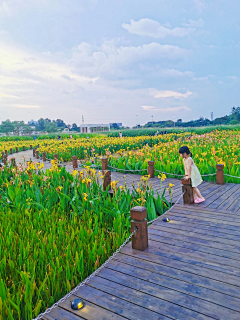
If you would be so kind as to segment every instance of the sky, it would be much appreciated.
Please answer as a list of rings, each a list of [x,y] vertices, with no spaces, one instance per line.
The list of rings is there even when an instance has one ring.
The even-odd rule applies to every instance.
[[[240,17],[240,0],[119,0],[0,0],[0,121],[10,120],[27,121],[40,118],[61,119],[68,124],[76,123],[80,125],[84,116],[84,123],[98,123],[121,122],[127,126],[145,123],[149,121],[176,120],[181,118],[184,122],[202,117],[210,118],[210,112],[216,118],[230,113],[232,107],[240,105]]]

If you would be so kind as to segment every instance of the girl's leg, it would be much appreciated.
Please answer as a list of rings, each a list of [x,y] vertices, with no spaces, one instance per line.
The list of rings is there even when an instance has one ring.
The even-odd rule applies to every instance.
[[[196,193],[199,198],[203,198],[203,197],[200,192],[198,188],[196,187],[194,188]]]
[[[196,197],[197,199],[198,195],[196,191],[197,188],[195,187],[193,187],[193,195],[195,199]]]

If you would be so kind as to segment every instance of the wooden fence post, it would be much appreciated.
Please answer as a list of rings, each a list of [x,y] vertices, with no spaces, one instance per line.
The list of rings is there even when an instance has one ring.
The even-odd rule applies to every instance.
[[[12,148],[10,148],[10,154],[14,153],[13,152]]]
[[[23,151],[25,151],[25,146],[23,146]]]
[[[108,158],[107,157],[103,157],[102,160],[102,171],[108,170]]]
[[[154,178],[154,161],[148,161],[148,175],[150,175],[150,178]]]
[[[131,232],[135,231],[135,227],[137,227],[137,230],[135,235],[133,235],[132,240],[132,248],[134,249],[143,251],[144,250],[148,247],[148,238],[147,217],[147,209],[144,207],[140,206],[136,206],[130,210],[130,215],[132,220],[131,223]]]
[[[8,155],[8,151],[6,149],[5,151],[5,155]]]
[[[39,151],[37,149],[35,153],[36,159],[39,159]]]
[[[16,153],[18,153],[18,147],[16,147]]]
[[[7,165],[7,155],[5,154],[4,153],[3,160],[4,165]]]
[[[32,145],[30,145],[30,150],[32,150]]]
[[[107,170],[103,170],[104,179],[103,184],[103,189],[106,190],[108,186],[110,186],[109,189],[110,191],[111,187],[111,171]]]
[[[34,148],[33,151],[33,157],[35,157],[36,153],[36,148]]]
[[[57,161],[58,159],[58,155],[56,154],[52,155],[54,156],[54,160]]]
[[[46,160],[46,152],[42,152],[42,159],[44,163]]]
[[[224,183],[224,173],[223,168],[224,170],[224,164],[217,164],[216,167],[217,170],[216,175],[216,180],[217,184],[223,185]]]
[[[183,196],[183,200],[184,204],[193,204],[194,202],[193,190],[191,182],[191,180],[190,178],[185,180],[184,178],[181,179],[182,185],[182,191],[185,192]]]
[[[77,157],[78,156],[72,156],[72,160],[73,168],[74,169],[78,168]]]

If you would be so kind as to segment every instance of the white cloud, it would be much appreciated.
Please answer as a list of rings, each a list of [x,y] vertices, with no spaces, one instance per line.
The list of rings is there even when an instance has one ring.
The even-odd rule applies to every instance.
[[[138,20],[140,21],[135,21],[132,19],[130,20],[130,24],[126,24],[124,23],[123,22],[122,27],[132,34],[136,34],[140,36],[146,36],[156,38],[164,38],[167,36],[183,37],[188,35],[195,31],[195,29],[190,27],[186,28],[174,27],[176,28],[170,29],[166,27],[165,27],[158,22],[154,20],[146,18],[142,19]]]
[[[154,95],[155,98],[162,98],[160,99],[171,98],[177,99],[188,98],[191,94],[192,96],[192,92],[190,91],[185,92],[187,93],[182,93],[174,91],[168,90],[159,90],[161,91],[157,91]]]
[[[172,107],[160,108],[159,108],[155,106],[151,106],[146,105],[142,106],[142,108],[144,111],[150,111],[167,112],[177,112],[182,110],[185,111],[190,111],[191,109],[185,106]]]
[[[0,99],[1,97],[6,98],[15,98],[19,99],[19,97],[14,95],[0,93]]]
[[[239,80],[239,77],[237,76],[228,76],[229,79],[234,80],[234,81]]]
[[[207,3],[203,0],[193,0],[195,6],[199,12],[200,12],[204,11],[207,7]]]
[[[191,77],[191,79],[194,75],[194,73],[190,71],[181,71],[173,69],[164,69],[166,70],[162,70],[161,72],[164,76],[177,77]]]
[[[204,27],[205,23],[201,18],[198,20],[191,20],[191,18],[187,24],[186,22],[181,24],[186,27],[196,28],[200,28]]]

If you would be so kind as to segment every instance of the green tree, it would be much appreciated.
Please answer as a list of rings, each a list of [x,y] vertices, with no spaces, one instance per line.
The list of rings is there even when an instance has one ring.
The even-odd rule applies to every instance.
[[[45,130],[49,133],[57,132],[57,124],[52,122],[48,122],[46,123],[45,124]]]
[[[3,120],[2,125],[0,125],[0,132],[4,133],[9,134],[9,133],[14,131],[14,126],[15,128],[14,124],[9,121],[5,121],[5,123]]]

